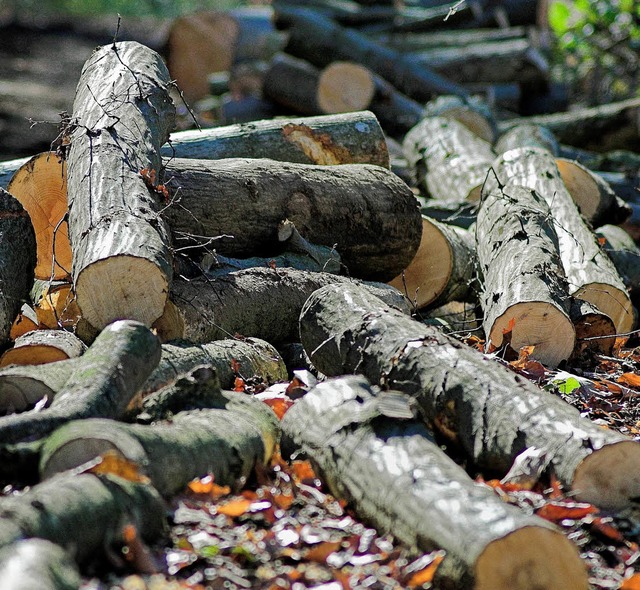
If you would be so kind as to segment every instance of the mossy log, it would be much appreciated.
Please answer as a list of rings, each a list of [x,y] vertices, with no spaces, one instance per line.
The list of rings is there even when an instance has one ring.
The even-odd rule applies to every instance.
[[[326,286],[310,296],[301,313],[300,328],[302,342],[314,366],[329,377],[357,371],[373,383],[399,390],[415,397],[427,422],[446,438],[459,445],[478,468],[505,475],[518,454],[531,446],[546,452],[548,464],[562,483],[581,499],[606,508],[620,508],[631,505],[640,494],[640,443],[594,424],[558,397],[544,391],[500,364],[444,334],[437,328],[420,323],[390,308],[355,285]]]
[[[324,273],[302,271],[286,268],[255,268],[230,273],[210,279],[206,276],[189,280],[175,279],[170,302],[162,318],[155,324],[159,337],[164,341],[183,339],[196,343],[203,343],[236,336],[260,338],[277,346],[284,343],[298,341],[298,318],[304,302],[315,290],[327,284],[346,285],[360,282],[355,279]],[[397,289],[381,283],[369,283],[365,288],[392,305],[409,314],[409,302]]]
[[[124,412],[132,398],[160,361],[160,343],[156,336],[140,322],[123,320],[113,323],[103,330],[87,352],[74,363],[64,382],[58,390],[49,407],[40,411],[32,410],[0,418],[0,444],[40,439],[59,426],[70,420],[91,417],[102,417],[119,418]]]
[[[454,118],[436,117],[426,117],[406,134],[403,143],[403,151],[410,166],[414,171],[418,185],[434,198],[451,202],[461,203],[467,200],[474,201],[479,200],[483,183],[495,157],[490,144],[474,134],[464,125]]]
[[[58,472],[77,467],[108,451],[113,451],[139,466],[162,496],[170,496],[185,488],[192,479],[211,474],[219,485],[235,485],[249,477],[256,464],[263,464],[270,459],[279,436],[279,425],[276,416],[266,404],[244,393],[220,391],[216,378],[212,380],[210,371],[195,372],[169,387],[198,389],[197,396],[205,399],[203,408],[175,413],[169,421],[155,423],[151,425],[133,424],[98,418],[71,422],[50,435],[42,448],[40,467],[42,477],[47,478]]]
[[[34,330],[16,338],[14,346],[3,353],[0,359],[0,367],[5,367],[11,365],[39,365],[79,357],[84,353],[87,347],[79,338],[72,333],[65,330],[50,330]]]
[[[634,320],[631,302],[622,279],[610,259],[599,245],[597,239],[580,214],[576,204],[564,183],[554,157],[548,151],[537,148],[517,148],[500,155],[493,165],[494,173],[490,174],[483,190],[490,192],[496,185],[513,184],[533,189],[545,199],[553,213],[552,218],[559,243],[559,251],[569,286],[569,293],[575,297],[590,302],[613,320],[618,333],[626,333],[632,328]]]
[[[376,117],[369,110],[360,112],[308,117],[256,121],[249,124],[240,124],[201,130],[192,130],[172,133],[169,144],[163,146],[161,153],[166,158],[199,158],[206,159],[239,158],[268,158],[273,160],[306,164],[328,165],[358,163],[366,163],[389,168],[389,156],[384,134]]]
[[[260,159],[231,159],[217,160],[173,159],[167,163],[165,173],[167,190],[176,191],[176,204],[165,209],[164,213],[179,247],[185,242],[194,252],[200,241],[213,242],[216,252],[227,256],[242,257],[275,255],[284,249],[278,237],[279,224],[286,219],[290,220],[304,237],[312,243],[336,248],[346,270],[351,276],[373,280],[390,280],[410,263],[419,245],[421,230],[421,220],[416,199],[409,187],[392,172],[382,167],[369,165],[315,166]]]
[[[352,376],[325,381],[309,392],[288,411],[282,423],[283,431],[305,450],[336,496],[349,501],[355,511],[382,531],[389,532],[408,546],[422,552],[444,549],[447,555],[436,571],[434,586],[443,588],[527,590],[533,587],[561,590],[588,588],[587,577],[576,547],[551,524],[502,501],[489,487],[475,483],[466,472],[442,451],[425,425],[411,417],[411,398],[395,392],[375,392],[363,377]],[[392,410],[404,402],[407,412],[399,419]]]
[[[161,56],[136,42],[120,42],[97,49],[84,66],[74,103],[73,120],[67,166],[69,216],[68,221],[73,262],[72,273],[78,304],[86,320],[99,330],[116,319],[134,319],[149,325],[160,316],[165,305],[172,276],[172,261],[169,233],[158,212],[162,199],[150,185],[155,185],[154,176],[161,168],[160,148],[167,140],[174,124],[175,108],[168,93],[170,78]]]
[[[517,352],[524,346],[534,346],[531,356],[546,365],[554,367],[571,355],[576,344],[575,333],[570,317],[571,301],[567,291],[567,281],[560,257],[558,240],[547,202],[533,190],[511,184],[496,188],[484,196],[481,202],[475,227],[476,250],[480,273],[482,277],[481,302],[484,314],[483,324],[488,347],[500,348],[509,334],[509,346]]]

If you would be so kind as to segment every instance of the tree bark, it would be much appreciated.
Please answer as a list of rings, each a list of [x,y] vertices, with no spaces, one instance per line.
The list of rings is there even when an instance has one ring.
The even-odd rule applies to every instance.
[[[33,227],[28,214],[20,203],[4,189],[0,189],[0,344],[6,343],[9,339],[12,325],[23,303],[28,300],[28,295],[34,276],[34,269],[36,262],[36,240]]]
[[[575,332],[570,317],[571,302],[567,292],[567,281],[560,257],[558,240],[549,207],[544,199],[533,190],[508,183],[484,195],[479,208],[475,231],[479,271],[482,277],[481,302],[484,313],[483,323],[487,347],[501,348],[509,335],[508,345],[517,352],[524,346],[534,346],[531,357],[553,368],[571,355],[576,343]]]
[[[279,161],[309,164],[329,165],[355,163],[367,163],[389,168],[389,156],[384,135],[379,123],[373,114],[367,111],[334,115],[257,121],[247,125],[234,125],[209,129],[178,132],[171,135],[169,144],[162,147],[161,153],[166,158],[194,158],[211,159],[234,158],[267,158]]]
[[[562,590],[588,587],[587,577],[575,546],[549,523],[503,502],[490,488],[475,483],[466,472],[441,450],[426,427],[408,413],[402,419],[388,416],[389,395],[395,404],[403,403],[411,410],[412,398],[395,393],[375,393],[363,377],[352,376],[327,381],[317,386],[287,412],[282,424],[284,432],[306,451],[320,470],[335,495],[349,501],[355,510],[382,531],[389,532],[408,546],[424,552],[439,548],[446,550],[446,557],[437,569],[433,584],[437,587],[456,588],[527,590],[533,587]],[[525,567],[528,575],[520,575]]]
[[[494,143],[497,132],[497,124],[492,109],[485,101],[476,97],[465,98],[453,95],[442,95],[426,103],[424,111],[424,117],[442,117],[456,120],[467,128],[474,134],[490,144]]]
[[[555,156],[560,155],[560,146],[554,135],[548,128],[541,125],[527,123],[523,123],[508,129],[501,134],[494,146],[494,150],[496,154],[501,154],[515,148],[529,147],[533,147],[547,150]]]
[[[79,306],[88,322],[99,330],[117,318],[135,319],[149,325],[162,314],[172,275],[169,234],[158,212],[161,197],[144,182],[154,185],[153,173],[160,173],[161,164],[159,150],[174,124],[175,109],[168,94],[169,74],[159,55],[145,47],[133,42],[123,42],[99,48],[85,64],[74,103],[74,128],[71,134],[68,162],[69,233],[73,255],[72,272]]]
[[[196,372],[170,386],[197,389],[197,396],[207,398],[200,409],[178,412],[168,422],[158,422],[152,425],[132,424],[99,418],[72,422],[50,434],[42,449],[40,468],[42,478],[48,478],[56,473],[77,467],[108,451],[114,451],[128,460],[140,466],[160,494],[168,497],[185,488],[194,478],[212,474],[217,484],[235,486],[239,481],[248,478],[256,464],[268,462],[280,433],[277,417],[266,404],[244,393],[220,391],[216,378],[212,383],[209,371],[203,371],[199,379]]]
[[[390,280],[409,264],[419,245],[421,225],[416,199],[407,185],[387,169],[367,165],[317,166],[249,159],[202,160],[176,159],[167,163],[165,186],[176,191],[177,206],[168,206],[164,212],[179,247],[182,243],[181,238],[186,238],[188,248],[199,242],[188,235],[216,238],[213,244],[219,254],[238,257],[275,255],[283,248],[278,238],[278,227],[283,220],[289,219],[303,236],[312,243],[334,247],[339,254],[346,269],[351,275],[372,280]]]
[[[587,351],[608,355],[612,353],[615,342],[615,326],[611,318],[586,301],[572,298],[570,313],[575,330],[576,346],[570,361],[576,360]]]
[[[283,343],[299,341],[298,318],[304,303],[311,293],[322,286],[332,284],[346,286],[360,281],[341,276],[283,268],[267,269],[255,268],[230,273],[211,280],[205,276],[198,279],[174,281],[170,305],[156,327],[159,337],[164,341],[182,338],[195,343],[204,343],[240,335],[244,337],[262,338],[275,346]],[[409,313],[409,304],[400,292],[386,284],[372,283],[364,287],[405,313]]]
[[[4,352],[0,358],[0,367],[6,367],[10,365],[39,365],[81,356],[86,351],[86,345],[76,336],[72,333],[64,330],[49,329],[31,331],[17,338],[13,347]]]
[[[328,376],[358,372],[374,383],[402,391],[416,398],[426,420],[445,437],[460,445],[478,468],[505,475],[518,454],[527,448],[534,447],[545,451],[550,465],[561,482],[581,499],[606,508],[621,508],[631,504],[640,491],[640,474],[640,458],[640,444],[620,434],[604,429],[581,417],[577,410],[478,352],[443,334],[436,327],[424,325],[391,309],[354,285],[326,286],[312,295],[301,312],[300,329],[302,342],[314,366]]]
[[[33,410],[0,418],[0,444],[14,443],[22,441],[39,439],[69,420],[90,417],[120,417],[135,394],[160,361],[160,342],[150,330],[138,322],[123,320],[112,324],[102,331],[94,343],[73,367],[66,380],[47,409],[40,411]]]
[[[602,225],[597,230],[596,234],[599,239],[604,239],[603,249],[607,252],[624,281],[636,306],[640,303],[640,250],[632,238],[623,228],[613,225]]]
[[[575,297],[590,302],[612,319],[619,333],[627,333],[631,328],[634,322],[632,305],[622,279],[609,258],[601,249],[595,236],[580,215],[577,206],[565,186],[554,158],[549,152],[535,148],[518,148],[501,155],[492,166],[495,174],[489,175],[484,191],[488,192],[498,184],[510,183],[535,190],[545,199],[553,213],[553,220],[559,243],[559,252],[569,285],[569,293]]]

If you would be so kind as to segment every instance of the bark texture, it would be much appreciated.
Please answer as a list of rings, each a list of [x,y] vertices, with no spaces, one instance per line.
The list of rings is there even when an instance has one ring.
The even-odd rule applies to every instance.
[[[602,428],[581,417],[577,410],[478,352],[443,334],[436,328],[419,323],[388,307],[354,285],[324,287],[309,298],[301,313],[300,328],[302,342],[314,366],[328,376],[358,372],[374,383],[402,391],[415,397],[427,421],[444,436],[459,444],[477,466],[505,475],[518,454],[527,448],[534,447],[545,451],[549,464],[563,484],[575,491],[578,497],[604,507],[617,508],[630,505],[640,490],[640,444],[624,436]]]
[[[494,146],[494,150],[496,154],[501,154],[512,149],[524,147],[534,147],[549,150],[554,156],[558,156],[560,152],[560,146],[557,140],[553,134],[548,128],[541,125],[523,123],[510,128],[501,134]]]
[[[631,236],[622,228],[618,226],[606,224],[599,227],[596,233],[599,238],[604,238],[603,248],[607,252],[624,281],[636,306],[640,300],[640,250]]]
[[[172,274],[169,233],[157,211],[161,204],[159,195],[146,184],[154,184],[152,170],[159,174],[161,165],[159,149],[165,143],[174,124],[175,110],[168,93],[169,75],[160,55],[135,42],[122,42],[102,47],[96,51],[86,63],[78,84],[73,116],[75,127],[71,133],[68,166],[69,231],[73,254],[72,272],[79,306],[88,322],[99,330],[116,319],[134,319],[149,325],[161,315],[167,297]]]
[[[283,421],[283,431],[302,447],[320,468],[335,495],[349,501],[357,512],[382,530],[389,532],[409,546],[421,551],[445,548],[446,558],[437,571],[434,583],[437,587],[456,588],[527,590],[533,587],[562,590],[588,587],[586,575],[575,546],[549,523],[505,503],[489,488],[475,483],[466,472],[442,451],[424,425],[412,417],[411,398],[395,392],[374,392],[363,377],[353,376],[326,381],[317,386],[287,412]],[[407,412],[399,415],[395,406],[404,404]],[[519,574],[526,567],[526,579]]]
[[[461,123],[477,136],[489,143],[493,143],[497,133],[497,125],[492,110],[486,102],[477,97],[461,97],[454,95],[441,95],[428,102],[425,106],[424,117],[443,117],[456,120]]]

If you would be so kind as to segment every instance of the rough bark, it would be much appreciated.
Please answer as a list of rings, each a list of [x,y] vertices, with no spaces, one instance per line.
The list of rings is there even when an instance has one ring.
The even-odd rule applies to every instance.
[[[257,121],[247,125],[234,125],[209,129],[178,132],[171,135],[169,144],[162,148],[163,157],[216,159],[229,158],[267,158],[278,161],[326,165],[356,163],[367,163],[389,168],[389,156],[383,132],[375,116],[369,111],[312,117]]]
[[[426,117],[405,136],[403,143],[404,152],[410,166],[414,169],[417,182],[431,197],[445,201],[461,203],[466,200],[477,201],[480,197],[481,189],[495,156],[489,143],[474,134],[465,126],[456,120],[437,116],[439,117]]]
[[[63,330],[49,329],[51,330],[37,330],[29,332],[17,338],[13,347],[4,352],[0,358],[0,367],[5,367],[11,365],[39,365],[81,356],[86,351],[86,345],[73,333]]]
[[[505,475],[519,453],[532,446],[543,450],[560,481],[584,500],[607,508],[621,508],[634,502],[640,490],[640,444],[620,434],[602,428],[580,416],[579,412],[557,397],[540,389],[500,364],[444,334],[432,326],[426,326],[393,310],[354,285],[326,286],[309,297],[301,313],[300,328],[302,342],[314,366],[329,376],[358,372],[374,383],[402,391],[416,398],[426,420],[445,437],[460,445],[478,468]]]
[[[512,183],[534,190],[544,198],[553,212],[552,218],[559,243],[559,252],[569,285],[569,293],[575,297],[590,302],[612,319],[619,333],[627,333],[633,325],[633,314],[632,305],[622,279],[609,258],[601,249],[596,238],[581,216],[575,203],[565,186],[554,158],[548,151],[537,148],[517,148],[502,155],[493,164],[494,173],[490,174],[484,189],[489,192],[498,184]]]
[[[39,411],[33,410],[0,418],[0,444],[14,443],[22,441],[39,439],[69,420],[90,417],[120,417],[135,394],[159,362],[160,356],[160,343],[154,334],[139,322],[124,320],[113,323],[105,328],[85,354],[72,365],[73,369],[47,409]]]
[[[340,255],[347,272],[354,276],[374,280],[390,280],[409,264],[419,245],[421,225],[417,201],[408,186],[387,169],[367,165],[317,166],[249,159],[202,160],[176,159],[167,163],[165,186],[176,193],[177,205],[167,207],[164,212],[179,247],[183,242],[177,238],[186,238],[187,246],[197,245],[201,239],[189,239],[189,235],[216,238],[213,245],[219,254],[238,257],[274,255],[283,249],[278,238],[278,226],[285,219],[289,219],[303,236],[312,243],[334,247]]]
[[[454,300],[464,300],[472,295],[476,261],[474,238],[468,231],[423,216],[423,226],[421,242],[415,257],[403,272],[389,283],[405,295],[418,310],[431,304],[438,305]]]
[[[199,389],[198,396],[207,396],[206,407],[177,413],[167,422],[158,422],[152,425],[132,424],[103,419],[92,419],[71,422],[50,435],[42,449],[40,469],[43,478],[51,477],[55,473],[77,467],[108,451],[113,451],[139,466],[162,496],[170,496],[183,489],[194,478],[212,474],[217,484],[234,486],[239,481],[248,478],[257,463],[263,464],[270,459],[279,436],[279,426],[276,416],[266,404],[244,393],[222,391],[206,377],[200,378],[193,374],[173,385]],[[217,390],[207,393],[213,387]]]
[[[74,128],[71,133],[67,175],[69,208],[69,232],[73,257],[72,273],[79,306],[88,322],[100,330],[115,319],[135,319],[149,325],[162,314],[172,274],[169,234],[157,211],[161,204],[159,195],[146,184],[153,184],[153,171],[159,173],[161,165],[159,149],[165,143],[174,124],[175,108],[168,94],[169,74],[160,56],[142,45],[132,42],[121,42],[99,48],[85,64],[74,103]]]
[[[6,343],[9,338],[12,324],[24,302],[28,300],[28,293],[34,278],[34,269],[36,262],[36,240],[33,227],[28,214],[20,203],[4,189],[0,189],[0,344]]]
[[[424,552],[439,548],[446,550],[446,558],[438,568],[434,582],[435,587],[457,588],[527,590],[534,587],[562,590],[588,587],[587,578],[576,547],[549,523],[503,502],[490,488],[475,483],[466,472],[441,450],[426,427],[411,416],[413,398],[396,393],[374,392],[363,377],[352,376],[327,381],[317,386],[287,412],[282,424],[284,432],[306,451],[320,470],[335,495],[349,501],[355,510],[381,530],[389,532],[408,546]],[[408,412],[399,419],[389,407],[403,404]],[[528,575],[520,575],[525,567]]]
[[[600,239],[604,239],[603,249],[607,252],[624,281],[636,306],[640,303],[640,250],[632,238],[623,228],[613,225],[602,225],[597,230],[596,234]]]
[[[200,343],[232,337],[237,334],[246,337],[261,338],[275,345],[298,340],[298,318],[303,305],[312,292],[324,285],[331,284],[346,286],[358,280],[324,273],[316,273],[283,268],[269,269],[256,268],[231,273],[213,280],[204,277],[187,281],[177,279],[174,283],[170,303],[163,318],[156,325],[159,337],[164,341],[182,338],[195,343]],[[373,283],[366,288],[407,314],[410,306],[401,293],[388,285]]]
[[[473,303],[456,301],[452,301],[441,306],[427,310],[426,317],[422,321],[429,325],[441,325],[446,333],[454,332],[461,333],[470,333],[481,329],[482,325],[482,314],[478,307],[478,303]]]
[[[553,223],[550,209],[545,200],[534,191],[512,184],[507,184],[484,195],[479,209],[475,230],[477,259],[482,280],[481,299],[484,315],[483,324],[488,347],[500,348],[509,334],[509,346],[517,352],[524,346],[534,346],[531,356],[546,365],[554,367],[571,355],[576,344],[575,332],[570,317],[571,302],[567,292],[567,281],[560,257],[558,240]]]
[[[501,154],[512,149],[526,147],[535,147],[547,150],[555,156],[558,156],[560,152],[560,146],[557,140],[553,134],[548,128],[541,125],[523,123],[510,128],[501,134],[494,146],[494,150],[496,154]]]
[[[575,328],[576,344],[571,361],[577,359],[588,351],[607,355],[611,355],[615,341],[615,326],[611,318],[586,301],[572,298],[570,311],[571,319]]]

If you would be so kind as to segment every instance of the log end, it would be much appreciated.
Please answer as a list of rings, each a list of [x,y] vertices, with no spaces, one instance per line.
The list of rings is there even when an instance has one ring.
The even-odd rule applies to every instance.
[[[372,73],[365,67],[356,63],[342,61],[332,63],[323,70],[318,80],[317,101],[322,111],[327,114],[357,111],[368,109],[375,93],[375,84]]]
[[[613,321],[618,334],[625,334],[632,330],[635,320],[633,306],[628,293],[609,284],[597,283],[591,283],[579,289],[572,294],[575,298],[584,300],[590,303],[603,313],[610,317]]]
[[[581,501],[590,502],[604,509],[619,510],[640,503],[640,444],[634,440],[629,440],[607,445],[591,453],[576,468],[571,490],[576,491],[576,497]]]
[[[556,163],[561,176],[564,183],[584,218],[591,222],[600,211],[602,207],[602,196],[598,187],[592,175],[588,170],[578,163],[574,161],[562,158],[557,158]]]
[[[24,376],[7,373],[0,375],[0,413],[5,414],[21,412],[33,408],[39,401],[47,399],[46,406],[52,401],[55,394],[53,390],[41,381]]]
[[[500,539],[489,544],[476,561],[475,575],[476,579],[475,590],[529,590],[533,588],[543,588],[547,590],[586,590],[589,586],[586,568],[581,560],[576,546],[559,532],[540,527],[528,526],[517,530]]]
[[[161,316],[154,322],[152,326],[161,342],[163,343],[184,338],[185,332],[185,325],[183,317],[178,308],[172,301],[167,300],[164,310]]]

